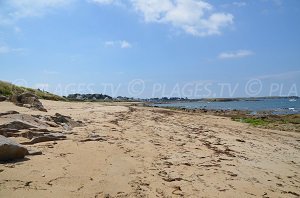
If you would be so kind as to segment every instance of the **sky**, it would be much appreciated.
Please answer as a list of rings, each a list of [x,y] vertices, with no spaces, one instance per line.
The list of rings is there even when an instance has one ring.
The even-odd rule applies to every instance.
[[[104,93],[115,97],[119,95],[138,98],[163,97],[186,97],[191,98],[218,97],[299,96],[300,89],[300,0],[157,0],[4,0],[0,0],[0,79],[19,85],[37,88],[63,95],[74,93]]]

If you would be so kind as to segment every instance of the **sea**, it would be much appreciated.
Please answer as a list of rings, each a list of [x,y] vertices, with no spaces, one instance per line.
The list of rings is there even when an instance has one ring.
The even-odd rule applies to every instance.
[[[160,104],[153,104],[153,106],[164,107],[171,107],[191,109],[196,109],[219,110],[244,110],[249,111],[253,114],[262,113],[260,112],[265,112],[273,114],[300,114],[300,99],[278,98],[267,98],[269,99],[247,100],[232,101],[222,102],[209,102],[205,101],[189,102],[176,102]]]

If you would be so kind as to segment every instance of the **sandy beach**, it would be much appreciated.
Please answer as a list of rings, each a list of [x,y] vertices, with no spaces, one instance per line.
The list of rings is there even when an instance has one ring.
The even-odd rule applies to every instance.
[[[83,125],[69,130],[59,127],[53,129],[63,132],[67,136],[66,140],[45,142],[25,146],[41,151],[43,155],[29,156],[24,160],[15,162],[0,164],[0,197],[300,197],[300,133],[255,128],[247,124],[233,121],[227,118],[197,113],[175,111],[155,108],[135,106],[129,103],[90,103],[60,102],[41,100],[48,112],[35,111],[6,102],[0,102],[0,113],[14,110],[25,115],[37,115],[41,116],[61,114],[83,122]],[[20,143],[28,141],[28,139],[21,137],[10,137]],[[0,124],[4,124],[10,120],[0,117]]]

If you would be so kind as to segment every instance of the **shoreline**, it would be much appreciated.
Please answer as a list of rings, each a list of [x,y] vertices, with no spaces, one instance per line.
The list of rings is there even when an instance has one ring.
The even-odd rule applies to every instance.
[[[226,110],[200,109],[189,109],[181,107],[167,107],[153,106],[145,104],[145,106],[157,108],[174,110],[199,114],[213,115],[215,116],[228,117],[235,121],[247,123],[251,124],[252,126],[269,129],[274,129],[284,131],[289,131],[300,132],[300,114],[272,114],[272,111],[265,111],[257,112],[256,114],[252,114],[251,111],[243,110]]]

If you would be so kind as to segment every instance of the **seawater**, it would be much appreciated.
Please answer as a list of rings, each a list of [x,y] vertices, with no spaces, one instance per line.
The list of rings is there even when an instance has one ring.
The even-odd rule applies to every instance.
[[[245,110],[250,111],[254,113],[258,112],[267,111],[271,112],[275,114],[300,114],[300,99],[292,100],[285,98],[281,98],[279,99],[261,99],[253,101],[251,100],[230,101],[228,102],[208,102],[204,101],[192,102],[178,102],[163,104],[155,104],[152,106],[167,107],[171,107],[191,109],[197,109],[220,110]]]

